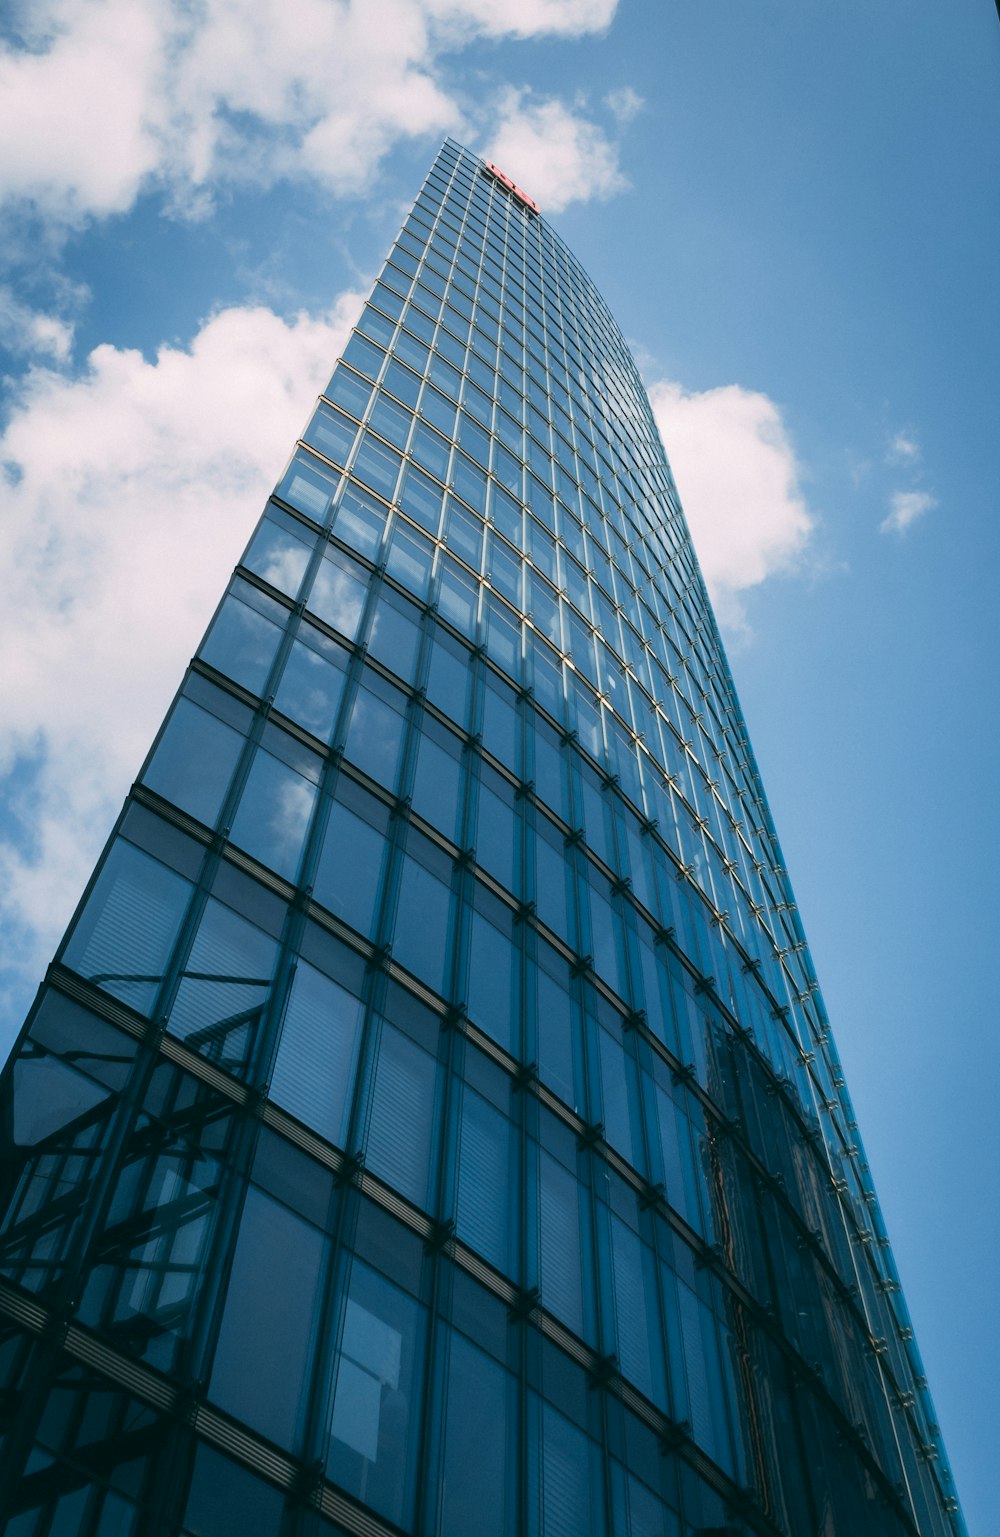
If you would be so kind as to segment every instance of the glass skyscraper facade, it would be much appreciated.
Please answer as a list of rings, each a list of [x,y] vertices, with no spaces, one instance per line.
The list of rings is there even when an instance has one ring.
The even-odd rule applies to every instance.
[[[646,396],[621,334],[585,272],[519,188],[450,141],[442,148],[189,670],[37,999],[2,1081],[3,1195],[0,1235],[0,1521],[9,1537],[523,1537],[954,1537],[964,1531],[870,1178],[730,675]]]

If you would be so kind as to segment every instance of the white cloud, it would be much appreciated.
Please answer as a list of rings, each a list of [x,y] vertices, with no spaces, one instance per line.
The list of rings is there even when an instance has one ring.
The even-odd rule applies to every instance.
[[[73,222],[86,212],[103,215],[127,209],[144,179],[156,169],[162,153],[156,120],[163,91],[161,61],[171,29],[166,8],[146,0],[55,0],[35,22],[46,23],[47,47],[35,37],[35,51],[10,48],[0,50],[0,180],[6,201],[27,197],[58,218]]]
[[[645,105],[644,98],[637,93],[631,86],[626,86],[608,93],[604,100],[605,104],[619,123],[624,125],[632,121],[641,111]]]
[[[895,491],[890,498],[890,510],[879,526],[879,532],[902,535],[916,520],[938,505],[937,498],[926,492],[917,490]]]
[[[618,0],[403,0],[212,0],[198,7],[175,0],[41,0],[24,46],[0,44],[0,181],[6,201],[27,201],[63,224],[128,210],[145,187],[164,189],[171,205],[199,215],[218,181],[271,182],[281,177],[306,175],[340,194],[361,192],[392,145],[402,138],[464,130],[467,117],[460,96],[444,79],[447,55],[479,37],[524,39],[546,35],[571,36],[602,29],[611,22]],[[572,113],[552,102],[529,108],[528,127],[552,123],[564,148],[574,136]],[[578,179],[576,196],[605,195],[619,183],[600,137],[593,141],[597,178],[593,189]],[[574,133],[584,143],[598,131],[581,122]]]
[[[570,110],[558,99],[536,100],[528,91],[510,88],[501,97],[499,120],[485,153],[539,203],[544,214],[557,213],[573,201],[591,198],[606,199],[629,185],[619,166],[617,148],[598,125]]]
[[[488,35],[508,35],[519,39],[545,35],[575,36],[602,30],[611,23],[619,0],[506,0],[501,4],[496,0],[425,0],[427,11],[436,18],[466,27],[474,26]]]
[[[895,433],[890,437],[886,450],[886,461],[890,464],[914,464],[920,459],[921,455],[920,445],[914,433],[908,430],[902,430]]]
[[[65,362],[70,355],[74,332],[72,324],[59,316],[35,310],[18,300],[9,287],[0,284],[0,344],[14,353],[47,357],[57,362]]]
[[[653,385],[649,394],[688,521],[701,567],[721,621],[737,631],[746,628],[745,614],[740,595],[770,577],[800,569],[816,524],[800,488],[801,470],[778,407],[767,395],[734,385],[689,394],[679,384],[664,380]]]
[[[187,350],[164,346],[150,363],[137,352],[104,345],[95,349],[81,378],[69,378],[46,367],[30,372],[0,443],[0,462],[7,472],[0,564],[0,652],[5,658],[4,708],[0,720],[0,766],[8,809],[0,851],[0,922],[26,969],[38,973],[68,918],[106,832],[307,413],[310,393],[322,386],[361,304],[361,295],[345,294],[329,314],[284,321],[268,309],[229,309],[208,320]]]

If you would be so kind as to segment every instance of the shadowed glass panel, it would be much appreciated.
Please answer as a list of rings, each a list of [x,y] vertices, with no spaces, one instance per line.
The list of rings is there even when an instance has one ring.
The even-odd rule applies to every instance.
[[[240,1073],[247,1067],[260,1034],[278,954],[277,941],[221,902],[210,898],[203,912],[193,944],[184,965],[178,989],[169,1017],[168,1028],[191,1048],[233,1072]]]
[[[121,838],[111,850],[64,952],[63,962],[107,992],[114,994],[140,1012],[149,1012],[163,977],[192,890],[190,882]]]
[[[299,1407],[308,1384],[309,1352],[318,1327],[317,1304],[322,1283],[325,1241],[321,1232],[252,1185],[247,1192],[228,1286],[209,1390],[211,1399],[281,1446],[290,1447],[295,1441]]]
[[[359,998],[300,958],[285,1011],[277,1053],[270,1078],[269,1097],[329,1141],[345,1146],[354,1078],[357,1068],[363,1008]]]
[[[200,649],[201,658],[254,693],[261,695],[290,612],[282,605],[245,581],[236,578]]]
[[[412,1518],[424,1354],[424,1309],[414,1300],[361,1262],[354,1261],[343,1307],[340,1338],[333,1380],[333,1403],[326,1463],[327,1475],[389,1520],[408,1528]]]

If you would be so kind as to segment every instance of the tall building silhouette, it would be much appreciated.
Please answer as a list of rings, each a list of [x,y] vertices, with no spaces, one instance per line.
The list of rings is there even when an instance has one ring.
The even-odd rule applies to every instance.
[[[2,1082],[3,1213],[0,1244],[0,1516],[10,1537],[523,1537],[953,1537],[964,1529],[830,1032],[726,661],[646,396],[621,335],[589,278],[533,204],[507,177],[449,142],[443,147],[220,605],[45,980]]]

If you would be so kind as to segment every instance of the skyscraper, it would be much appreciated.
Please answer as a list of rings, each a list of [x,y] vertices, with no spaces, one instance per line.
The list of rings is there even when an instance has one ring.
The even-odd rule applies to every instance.
[[[2,1082],[4,1191],[0,1249],[0,1512],[10,1536],[521,1537],[946,1537],[964,1530],[835,1051],[728,669],[647,400],[624,342],[594,286],[528,197],[503,172],[445,144],[192,664],[47,977]]]

